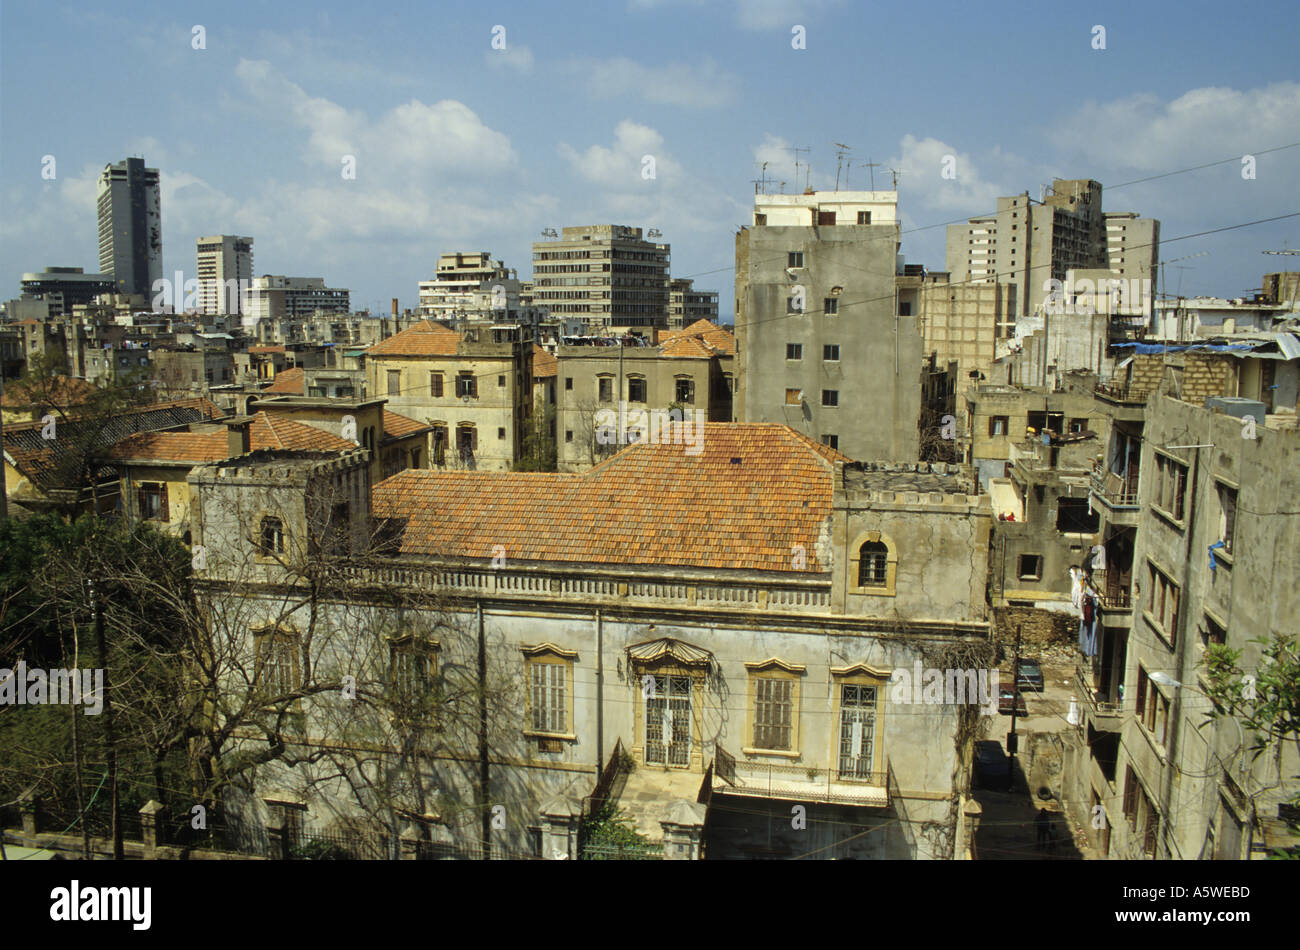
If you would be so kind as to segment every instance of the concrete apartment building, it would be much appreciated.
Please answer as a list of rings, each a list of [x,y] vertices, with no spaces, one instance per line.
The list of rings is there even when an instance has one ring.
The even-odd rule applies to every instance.
[[[265,321],[304,319],[319,314],[345,315],[350,312],[350,295],[347,289],[327,288],[322,278],[306,278],[265,275],[253,278],[245,294],[242,306],[244,329],[252,334]]]
[[[1240,667],[1247,675],[1259,672],[1261,652],[1256,637],[1294,636],[1293,620],[1300,608],[1294,565],[1300,554],[1300,535],[1285,521],[1300,494],[1300,439],[1293,414],[1265,415],[1260,404],[1231,398],[1212,400],[1217,409],[1161,392],[1146,402],[1131,574],[1131,608],[1114,621],[1116,634],[1127,635],[1105,671],[1081,671],[1080,678],[1122,668],[1123,688],[1104,675],[1083,683],[1083,719],[1074,795],[1105,811],[1104,827],[1091,832],[1103,853],[1115,858],[1248,859],[1268,847],[1296,844],[1283,821],[1286,802],[1297,793],[1300,758],[1289,744],[1256,758],[1249,749],[1254,738],[1233,715],[1207,722],[1212,706],[1204,657],[1208,646],[1219,644],[1241,650]],[[1256,439],[1244,438],[1243,415],[1257,418]]]
[[[718,293],[714,291],[695,290],[693,280],[685,278],[675,278],[670,280],[669,293],[669,306],[667,326],[669,330],[680,330],[703,319],[713,324],[718,322]]]
[[[554,319],[581,319],[592,330],[667,328],[668,324],[670,246],[642,239],[642,229],[617,225],[563,227],[560,237],[533,243],[534,305],[547,308]]]
[[[259,765],[253,786],[228,796],[226,822],[250,840],[363,830],[382,836],[389,854],[472,856],[487,842],[495,856],[577,858],[579,824],[607,803],[623,810],[648,840],[641,852],[661,858],[789,857],[944,858],[969,855],[969,730],[981,715],[978,700],[894,688],[914,671],[986,665],[988,618],[983,596],[989,518],[987,502],[956,467],[858,464],[777,424],[710,424],[699,457],[672,443],[635,445],[586,474],[405,472],[365,492],[360,453],[263,452],[198,468],[192,475],[194,540],[208,551],[200,582],[204,597],[237,604],[245,651],[262,656],[264,676],[297,709],[289,747],[321,756]],[[421,738],[403,745],[404,723],[384,711],[338,706],[339,690],[312,688],[344,673],[356,677],[359,695],[393,696],[367,684],[391,682],[422,695],[455,696],[479,677],[491,696],[487,726],[439,701],[436,750]],[[353,533],[328,597],[314,599],[296,580],[320,512],[342,510]],[[340,781],[347,746],[363,740],[400,767],[400,784]],[[393,526],[380,555],[359,544],[372,517]],[[792,803],[807,810],[806,831],[790,822]]]
[[[651,345],[636,338],[586,338],[556,347],[556,419],[557,465],[560,472],[578,472],[588,469],[632,441],[652,438],[653,413],[676,409],[685,412],[687,421],[728,422],[732,420],[735,342],[728,330],[702,321],[682,331],[664,334],[660,345]]]
[[[369,347],[365,359],[368,392],[375,398],[383,397],[391,408],[432,426],[432,462],[435,466],[481,470],[507,470],[519,459],[525,428],[532,413],[532,342],[526,328],[499,326],[455,331],[428,320]]]
[[[162,278],[162,254],[159,170],[145,167],[144,158],[127,158],[122,162],[106,165],[99,177],[97,185],[99,268],[102,273],[112,275],[118,293],[144,296],[152,300],[154,282]]]
[[[736,236],[737,420],[783,423],[854,458],[914,459],[918,456],[921,390],[922,338],[916,314],[902,315],[896,307],[900,244],[895,192],[841,192],[755,196],[754,223]]]
[[[458,251],[441,254],[438,259],[434,280],[419,282],[419,312],[424,318],[443,319],[456,310],[464,310],[469,304],[471,295],[486,283],[504,281],[516,276],[501,260],[493,259],[489,251],[473,252]]]
[[[1102,185],[1094,180],[1056,180],[1040,202],[1025,194],[999,198],[996,213],[947,228],[946,267],[954,283],[1001,283],[1010,285],[1009,296],[1010,312],[1020,317],[1035,313],[1043,306],[1051,279],[1064,282],[1068,269],[1103,269],[1117,276],[1151,280],[1158,255],[1159,223],[1127,212],[1106,214],[1102,212]]]
[[[215,315],[243,313],[243,289],[250,286],[253,278],[253,238],[227,235],[199,237],[196,242],[197,264],[197,275],[199,283],[199,313]]]
[[[1109,270],[1121,280],[1136,281],[1139,288],[1146,281],[1151,290],[1140,298],[1127,301],[1129,305],[1120,311],[1122,315],[1132,317],[1145,317],[1148,323],[1153,314],[1152,304],[1156,298],[1155,289],[1158,277],[1160,221],[1142,218],[1136,212],[1104,212]]]

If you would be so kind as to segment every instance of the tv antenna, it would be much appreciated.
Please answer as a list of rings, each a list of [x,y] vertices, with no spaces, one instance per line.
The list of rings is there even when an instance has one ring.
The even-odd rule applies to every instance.
[[[1289,249],[1289,242],[1284,240],[1284,248],[1280,250],[1266,250],[1261,252],[1268,255],[1289,256],[1295,256],[1300,255],[1300,250],[1293,249]],[[1284,271],[1283,282],[1283,293],[1291,285],[1289,268]],[[1287,304],[1294,307],[1296,292],[1292,287]]]
[[[901,170],[890,168],[889,170],[892,176],[893,190],[897,192],[897,187],[898,177],[904,172]]]
[[[794,162],[796,174],[795,179],[795,184],[797,188],[797,180],[801,164],[805,169],[805,191],[807,190],[808,184],[808,177],[810,173],[810,163],[807,162],[801,163],[799,159],[800,153],[806,153],[811,151],[811,147],[786,147],[795,154],[795,158]]]
[[[761,170],[760,179],[750,181],[755,185],[755,194],[766,194],[767,185],[768,181],[766,173],[770,162],[765,161],[761,163]]]
[[[841,169],[848,154],[851,150],[851,146],[841,143],[832,143],[836,148],[837,168],[835,190],[838,192]],[[845,178],[846,190],[848,186],[848,177],[846,173]]]
[[[557,232],[552,228],[547,228],[542,230],[541,235],[548,238],[554,238],[558,237]]]
[[[871,190],[875,192],[874,183],[874,167],[881,167],[881,164],[872,162],[869,157],[868,163],[863,163],[861,167],[866,167],[870,169]]]

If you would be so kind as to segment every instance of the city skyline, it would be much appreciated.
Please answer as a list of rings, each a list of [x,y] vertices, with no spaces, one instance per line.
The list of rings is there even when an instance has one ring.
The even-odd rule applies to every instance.
[[[891,15],[872,16],[845,3],[721,4],[635,0],[591,13],[579,25],[526,6],[504,4],[482,16],[455,11],[439,16],[436,47],[364,12],[336,6],[318,12],[262,11],[252,32],[229,20],[189,23],[164,7],[146,5],[129,19],[68,5],[56,13],[68,66],[52,77],[34,62],[50,53],[35,6],[6,5],[6,34],[32,38],[5,48],[6,116],[26,133],[1,145],[10,215],[0,231],[0,254],[20,273],[53,264],[95,269],[94,186],[103,165],[137,154],[162,172],[164,274],[193,271],[193,241],[207,234],[253,234],[265,273],[323,276],[329,285],[352,287],[356,307],[386,310],[391,296],[415,309],[418,281],[431,279],[439,253],[488,248],[527,280],[532,246],[544,229],[605,223],[659,229],[675,251],[671,274],[720,291],[720,316],[732,319],[732,235],[750,217],[756,180],[768,179],[770,191],[835,188],[891,188],[897,170],[903,252],[908,262],[943,269],[945,225],[994,211],[997,197],[1028,192],[1034,199],[1053,177],[1096,179],[1104,185],[1104,207],[1160,219],[1165,259],[1209,252],[1165,274],[1171,293],[1238,296],[1279,263],[1259,252],[1294,244],[1295,217],[1171,243],[1178,238],[1295,212],[1289,183],[1300,169],[1300,148],[1289,141],[1300,124],[1300,85],[1287,76],[1286,8],[1267,11],[1278,29],[1260,32],[1250,16],[1198,6],[1135,11],[1106,3],[1079,15],[1046,10],[1039,18],[988,18],[956,6],[946,12],[947,34],[968,42],[883,44],[861,57],[862,38],[892,29],[917,37]],[[137,70],[100,74],[89,51],[115,39],[170,77],[152,84]],[[1015,48],[1026,80],[1008,97],[995,50]],[[861,90],[892,85],[902,92],[864,106]],[[1239,40],[1253,51],[1230,62],[1212,53]],[[391,48],[383,66],[355,50]],[[132,102],[130,110],[106,113],[102,101]],[[1254,179],[1243,177],[1245,155],[1254,155]],[[46,155],[54,157],[54,179],[42,178]],[[837,142],[853,146],[837,169]],[[64,100],[56,125],[47,107]],[[91,81],[102,95],[78,96]],[[356,178],[342,177],[351,154]],[[1107,29],[1102,50],[1094,26]]]

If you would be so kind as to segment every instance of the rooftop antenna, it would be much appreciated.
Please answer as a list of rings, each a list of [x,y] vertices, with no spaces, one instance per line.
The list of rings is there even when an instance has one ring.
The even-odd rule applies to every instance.
[[[892,187],[895,192],[897,191],[897,185],[898,177],[904,173],[900,170],[891,168],[889,170],[891,174],[893,183]]]
[[[863,163],[862,167],[868,167],[870,170],[871,191],[875,192],[874,183],[874,167],[881,167],[881,163],[875,163],[869,160],[867,163]]]
[[[800,163],[799,156],[801,152],[811,152],[811,147],[786,147],[795,153],[795,159],[794,163],[796,172],[795,181],[796,188],[799,170],[801,165],[810,171],[810,163]],[[805,191],[807,188],[808,172],[805,172]]]
[[[767,161],[761,162],[761,172],[760,179],[756,180],[751,180],[755,187],[755,194],[766,194],[768,180],[766,174],[767,169],[770,163]]]
[[[838,192],[841,168],[844,164],[844,160],[848,155],[851,150],[851,146],[836,142],[831,144],[836,145],[837,170],[835,190]],[[846,173],[845,180],[846,190],[848,186],[848,178]]]

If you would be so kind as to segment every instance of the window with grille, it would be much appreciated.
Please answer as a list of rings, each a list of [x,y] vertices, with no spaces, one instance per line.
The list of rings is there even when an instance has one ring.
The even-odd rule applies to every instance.
[[[689,764],[691,733],[691,678],[683,675],[656,675],[645,699],[645,727],[646,735],[645,756],[646,762],[685,768]]]
[[[531,715],[532,731],[562,735],[567,732],[566,666],[560,663],[530,662]]]
[[[876,687],[864,685],[841,685],[840,734],[838,771],[840,778],[859,779],[871,779],[874,745],[874,728],[876,701]]]
[[[792,751],[793,719],[793,690],[794,684],[793,680],[768,677],[760,677],[755,680],[755,697],[753,742],[756,748],[788,751]]]
[[[858,587],[883,586],[887,583],[888,571],[888,549],[886,545],[880,542],[867,541],[860,547],[859,554]]]

